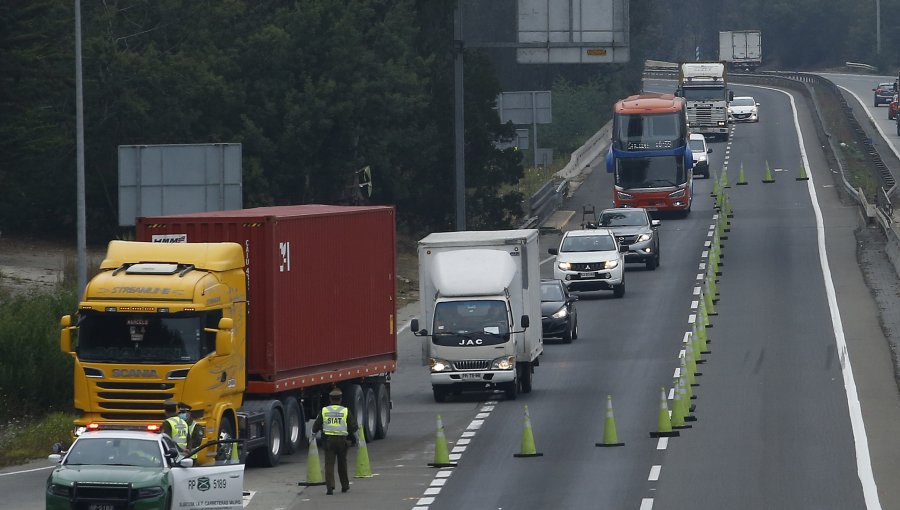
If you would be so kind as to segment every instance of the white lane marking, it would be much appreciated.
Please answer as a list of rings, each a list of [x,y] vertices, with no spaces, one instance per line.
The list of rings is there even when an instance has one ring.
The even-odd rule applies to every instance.
[[[702,270],[701,271],[706,269],[706,263],[702,262],[699,265],[698,270]]]
[[[705,275],[701,273],[702,274],[698,274],[696,279],[699,280],[703,280]]]
[[[848,353],[845,364],[842,368],[842,372],[855,444],[857,460],[857,471],[862,487],[867,510],[881,510],[877,487],[872,469],[867,437],[854,377]],[[819,206],[813,178],[810,171],[808,174],[807,187],[816,218],[819,256],[832,322],[836,345],[838,352],[847,352],[847,346],[826,250],[824,223],[821,210]],[[777,91],[788,96],[792,107],[795,129],[797,134],[802,161],[806,169],[810,168],[809,162],[805,149],[803,136],[800,128],[798,115],[793,95],[786,91],[762,86],[755,87]]]
[[[470,444],[471,440],[472,439],[466,438],[461,438],[455,443],[458,445],[466,445]]]
[[[662,465],[653,465],[651,468],[648,479],[648,481],[658,481]]]
[[[492,405],[486,405],[482,407],[481,412],[490,412],[494,410],[494,406]]]
[[[708,250],[703,250],[701,254],[701,258],[708,258]]]
[[[641,510],[652,510],[654,501],[653,498],[643,498],[641,502],[640,509]]]
[[[431,504],[434,502],[435,498],[431,497],[425,497],[419,499],[416,504],[418,506],[426,506]]]
[[[699,305],[699,302],[697,301],[692,301],[691,304],[691,309],[697,309]]]
[[[451,461],[456,461],[460,460],[462,455],[460,454],[449,454],[448,456]]]
[[[700,286],[695,286],[693,290],[693,295],[697,296],[698,295],[700,294],[701,288]]]
[[[667,398],[669,400],[673,400],[674,398],[674,387],[670,389]],[[675,379],[679,378],[680,374],[675,376]],[[677,371],[676,373],[680,372],[680,369],[676,369]],[[671,412],[670,410],[670,414],[671,416]]]
[[[475,433],[476,432],[470,431],[464,431],[461,435],[461,437],[465,438],[469,438],[474,437]]]
[[[489,413],[483,412],[482,413],[478,413],[475,418],[478,419],[484,419],[488,417],[489,415]]]
[[[668,443],[668,437],[660,437],[658,440],[657,446],[657,450],[663,450],[667,449]]]
[[[692,333],[689,331],[684,332],[683,343],[688,343],[690,340],[692,336]]]
[[[445,485],[448,479],[444,478],[436,478],[429,484],[432,486],[437,487],[441,487]]]
[[[689,317],[689,324],[692,324],[696,322],[696,315],[694,314],[690,314]]]
[[[441,487],[429,487],[424,491],[424,495],[427,496],[434,496],[439,495],[441,491]]]
[[[27,473],[44,470],[53,469],[58,466],[54,465],[52,466],[48,466],[44,467],[25,470],[9,472],[7,473],[0,473],[0,477]]]
[[[704,243],[704,247],[705,247],[709,248],[711,245],[711,241],[705,241]]]
[[[427,506],[417,506],[412,509],[414,510],[427,510],[430,508]]]
[[[678,367],[674,369],[673,379],[678,379],[680,376],[680,367]],[[671,398],[670,396],[669,398]],[[680,359],[680,356],[679,357]]]
[[[480,428],[483,424],[484,420],[479,420],[475,419],[477,420],[472,420],[472,422],[468,425],[467,429],[470,430],[476,430]]]
[[[453,448],[452,447],[451,453],[462,453],[466,451],[467,446],[457,446]]]
[[[436,475],[437,478],[447,478],[451,476],[452,472],[453,471],[447,470],[442,470],[444,471],[439,471]]]

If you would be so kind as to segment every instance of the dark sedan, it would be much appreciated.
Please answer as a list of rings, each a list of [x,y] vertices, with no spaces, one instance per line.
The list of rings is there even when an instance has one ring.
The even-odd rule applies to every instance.
[[[578,324],[575,303],[578,299],[577,295],[572,295],[560,280],[552,279],[541,280],[541,306],[543,338],[561,338],[564,343],[569,343],[578,337]]]

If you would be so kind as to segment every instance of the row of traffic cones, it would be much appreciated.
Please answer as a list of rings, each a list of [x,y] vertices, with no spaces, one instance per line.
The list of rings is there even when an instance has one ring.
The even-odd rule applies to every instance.
[[[723,170],[722,176],[713,183],[713,196],[716,196],[720,187],[728,188],[726,173],[727,172]],[[767,160],[765,166],[765,171],[762,180],[763,183],[774,183],[775,181],[773,174],[768,162]],[[805,165],[801,162],[799,170],[799,175],[794,179],[797,181],[805,181],[809,180]],[[738,179],[735,185],[746,185],[748,184],[742,163],[741,162]],[[720,185],[719,180],[725,181]]]

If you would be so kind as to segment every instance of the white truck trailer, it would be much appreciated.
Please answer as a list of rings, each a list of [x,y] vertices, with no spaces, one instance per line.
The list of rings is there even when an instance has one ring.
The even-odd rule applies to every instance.
[[[729,134],[727,106],[732,96],[727,87],[727,74],[724,62],[687,62],[680,65],[677,95],[685,98],[688,127],[692,133],[700,133],[705,136],[722,138],[728,140]]]
[[[731,69],[752,72],[762,63],[761,42],[761,32],[757,30],[742,30],[740,31],[720,31],[719,36],[719,59],[729,64]]]
[[[494,231],[472,231],[433,233],[419,241],[418,245],[421,324],[417,318],[411,324],[414,334],[423,337],[423,355],[429,368],[435,401],[442,402],[449,395],[467,391],[503,390],[508,399],[514,399],[520,391],[526,393],[531,392],[533,371],[543,350],[540,303],[540,280],[538,230],[533,229]]]

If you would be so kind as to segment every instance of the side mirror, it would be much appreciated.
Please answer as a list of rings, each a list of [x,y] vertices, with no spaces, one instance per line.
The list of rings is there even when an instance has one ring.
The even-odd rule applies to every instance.
[[[568,299],[571,302],[575,302],[579,300],[579,296],[575,295],[570,295]]]
[[[62,455],[58,453],[56,453],[48,455],[48,461],[52,464],[58,464],[60,463],[62,459]]]
[[[189,468],[194,466],[194,460],[191,458],[184,458],[177,462],[178,466],[185,468]]]
[[[754,104],[758,107],[760,106],[760,103],[759,104],[758,102]]]
[[[621,253],[627,253],[629,250],[629,245],[623,244],[621,244],[618,251]]]
[[[527,329],[530,325],[529,315],[523,315],[521,318],[520,322],[523,329]]]
[[[651,226],[654,227],[659,227],[661,224],[661,220],[657,219],[652,219],[651,222]]]
[[[217,331],[215,330],[216,338],[216,354],[220,356],[227,356],[233,354],[233,342],[232,337],[233,323],[233,319],[224,317],[219,320]]]
[[[410,327],[414,335],[418,333],[419,331],[419,322],[417,318],[413,318],[411,321],[411,325]]]
[[[71,315],[66,315],[61,318],[60,323],[61,330],[60,333],[60,350],[64,353],[69,353],[73,352],[72,345],[72,330],[75,329],[72,325],[72,319]]]
[[[713,149],[712,148],[708,148],[707,151],[707,153],[713,153]]]
[[[558,249],[556,248],[549,248],[548,251],[549,254],[554,255],[558,255]]]

